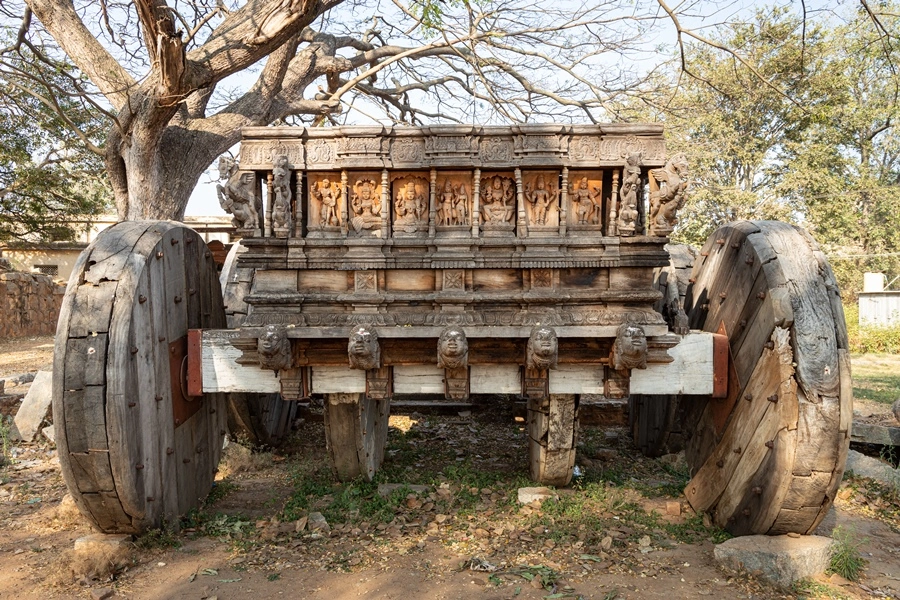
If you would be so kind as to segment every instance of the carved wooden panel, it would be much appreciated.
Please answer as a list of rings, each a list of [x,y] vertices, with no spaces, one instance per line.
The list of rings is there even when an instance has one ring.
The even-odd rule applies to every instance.
[[[258,141],[241,144],[240,163],[244,169],[266,169],[271,167],[277,157],[282,156],[287,156],[288,162],[297,169],[304,164],[304,149],[301,139],[294,140],[282,140]]]
[[[332,168],[336,160],[336,144],[335,140],[325,139],[310,139],[305,143],[306,157],[306,165],[308,169],[323,168]]]
[[[340,233],[346,203],[341,184],[341,176],[337,173],[309,173],[307,181],[308,214],[308,227],[311,236],[315,237],[314,233]]]
[[[511,235],[514,230],[517,207],[517,193],[515,180],[511,173],[505,172],[483,174],[480,186],[480,203],[481,227],[483,235],[487,236],[498,235]]]
[[[426,155],[426,140],[421,138],[404,137],[395,139],[391,142],[390,153],[391,162],[394,167],[420,167],[425,163]]]
[[[383,220],[382,215],[382,197],[381,174],[377,172],[368,172],[364,173],[350,173],[348,178],[349,184],[349,230],[353,235],[361,237],[374,237],[380,234]]]
[[[627,136],[603,139],[600,143],[600,160],[607,161],[619,161],[629,154],[640,152],[648,162],[657,162],[665,159],[665,141],[661,138],[652,138],[641,136],[629,135]]]
[[[460,269],[448,269],[443,271],[442,280],[442,291],[447,292],[461,292],[465,290],[465,271]]]
[[[570,230],[593,229],[600,230],[604,221],[602,195],[602,172],[594,170],[570,170],[569,175],[569,182],[567,216],[567,225]]]
[[[479,158],[484,166],[506,166],[512,163],[514,158],[514,145],[511,137],[489,136],[480,138]]]
[[[530,232],[549,228],[549,231],[555,231],[559,224],[561,192],[559,182],[559,173],[555,171],[526,171],[523,175],[525,206],[528,226]]]
[[[391,197],[393,217],[393,231],[395,237],[425,237],[428,233],[430,198],[430,185],[426,174],[406,173],[404,174],[394,174],[391,180]]]
[[[473,209],[473,178],[470,172],[440,172],[437,177],[435,209],[436,209],[436,226],[438,232],[446,233],[455,231],[467,234],[470,232]]]

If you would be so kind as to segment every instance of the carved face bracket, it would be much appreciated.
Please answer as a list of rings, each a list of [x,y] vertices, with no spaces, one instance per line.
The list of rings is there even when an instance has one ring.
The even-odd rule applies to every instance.
[[[637,368],[646,370],[648,353],[647,341],[644,329],[639,325],[632,323],[624,323],[618,327],[610,359],[610,363],[616,371],[620,371]]]
[[[558,360],[558,336],[553,328],[545,326],[537,326],[532,329],[526,348],[526,367],[529,369],[536,369],[543,370],[556,368]]]
[[[292,365],[292,359],[291,346],[286,327],[275,325],[268,325],[263,334],[257,341],[257,349],[260,366],[264,369],[279,371],[290,369]]]
[[[350,367],[353,369],[365,370],[378,369],[381,367],[381,352],[380,345],[376,331],[366,326],[359,326],[352,331],[349,337],[348,348],[348,355]]]
[[[438,342],[437,363],[438,367],[446,369],[458,369],[468,366],[468,342],[465,333],[461,328],[454,326],[449,326],[441,332]]]

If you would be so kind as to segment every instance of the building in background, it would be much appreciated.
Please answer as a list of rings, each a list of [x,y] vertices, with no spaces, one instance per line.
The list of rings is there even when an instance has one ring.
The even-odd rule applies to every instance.
[[[900,324],[900,291],[887,289],[897,278],[886,284],[886,276],[882,273],[864,273],[864,289],[859,294],[859,325],[878,325],[883,326]]]
[[[55,242],[18,242],[0,246],[0,256],[5,257],[16,271],[28,273],[39,273],[47,275],[58,281],[66,282],[80,253],[96,238],[99,232],[113,225],[118,221],[115,215],[103,215],[82,224],[73,223],[73,229],[80,232],[77,241]],[[217,262],[221,264],[233,240],[234,228],[229,214],[220,216],[185,216],[184,223],[199,233],[210,247]]]

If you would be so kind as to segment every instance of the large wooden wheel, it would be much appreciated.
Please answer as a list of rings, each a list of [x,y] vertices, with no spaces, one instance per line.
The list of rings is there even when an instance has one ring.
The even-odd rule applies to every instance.
[[[67,485],[79,509],[104,532],[135,533],[177,522],[178,517],[198,505],[211,489],[227,424],[223,396],[186,397],[184,378],[188,328],[224,328],[225,318],[215,264],[200,235],[176,222],[123,222],[103,232],[78,258],[64,298],[56,335],[53,376],[53,408],[61,469]]]
[[[810,533],[826,514],[842,477],[848,448],[852,411],[850,371],[846,326],[835,280],[828,262],[811,237],[800,229],[780,222],[738,222],[722,227],[709,238],[695,264],[685,306],[692,328],[727,334],[732,358],[727,399],[681,398],[687,460],[693,475],[684,493],[695,510],[710,513],[716,524],[736,535],[759,534]]]
[[[573,394],[551,394],[542,398],[529,398],[527,405],[528,420],[527,422],[530,477],[541,484],[560,487],[568,485],[571,481],[575,464],[578,423],[578,396]]]
[[[327,450],[331,463],[334,476],[341,481],[349,481],[361,476],[370,482],[383,462],[388,431],[390,399],[371,399],[360,393],[335,393],[326,395],[324,417]]]
[[[298,410],[299,402],[284,400],[280,394],[242,393],[230,393],[227,397],[229,431],[239,439],[244,440],[255,446],[274,446],[279,444],[289,432]],[[246,251],[246,247],[238,242],[231,247],[219,278],[223,293],[228,328],[239,328],[250,309],[245,300],[251,289],[256,269],[244,267],[239,268],[237,259],[240,254]]]

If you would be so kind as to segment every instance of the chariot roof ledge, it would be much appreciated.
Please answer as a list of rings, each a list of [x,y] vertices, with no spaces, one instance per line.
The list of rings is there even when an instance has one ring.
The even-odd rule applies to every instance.
[[[590,125],[556,124],[527,124],[504,126],[458,125],[439,125],[418,127],[370,126],[349,126],[314,128],[288,126],[243,128],[240,163],[242,170],[270,170],[276,157],[287,156],[290,167],[297,170],[370,169],[472,168],[495,169],[548,167],[593,168],[621,165],[625,156],[640,152],[642,166],[657,167],[665,164],[666,154],[662,125],[654,123],[611,123]]]

